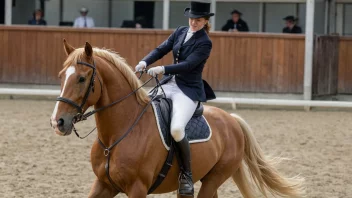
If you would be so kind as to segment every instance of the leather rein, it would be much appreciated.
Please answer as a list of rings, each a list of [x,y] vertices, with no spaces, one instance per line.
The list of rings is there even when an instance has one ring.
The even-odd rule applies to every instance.
[[[82,137],[80,136],[74,126],[77,123],[85,120],[96,113],[101,111],[112,106],[121,102],[137,92],[140,89],[148,83],[154,78],[155,78],[157,84],[154,90],[153,96],[148,103],[143,109],[140,114],[135,121],[125,133],[110,146],[105,146],[98,136],[98,141],[100,145],[104,150],[104,154],[107,158],[105,168],[106,174],[112,186],[119,192],[124,192],[120,188],[115,185],[109,173],[109,168],[110,156],[111,150],[125,138],[132,130],[136,126],[138,122],[142,117],[153,100],[157,95],[156,87],[161,87],[160,83],[157,77],[152,77],[149,79],[139,87],[127,95],[107,105],[84,114],[83,109],[86,103],[91,92],[94,92],[94,88],[95,76],[97,76],[101,86],[101,93],[102,95],[103,85],[100,79],[97,75],[95,63],[93,59],[93,65],[83,62],[79,61],[76,63],[82,65],[87,66],[93,69],[93,73],[90,79],[89,87],[88,88],[82,101],[81,106],[71,100],[67,98],[62,97],[58,97],[55,101],[60,101],[69,104],[77,109],[78,111],[77,115],[75,115],[72,121],[72,126],[75,133],[78,138],[83,139],[89,136],[96,128],[96,127],[90,132],[86,136]],[[140,72],[139,80],[140,79],[147,70],[144,70]]]

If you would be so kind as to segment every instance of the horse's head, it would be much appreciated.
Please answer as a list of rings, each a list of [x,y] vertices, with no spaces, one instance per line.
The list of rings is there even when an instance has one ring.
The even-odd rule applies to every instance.
[[[76,49],[74,48],[64,40],[64,47],[67,57],[67,58],[64,64],[64,69],[59,73],[59,77],[61,80],[61,93],[57,100],[51,119],[51,124],[53,128],[58,135],[67,135],[71,134],[73,128],[73,124],[80,115],[84,113],[87,109],[98,101],[100,97],[102,88],[97,76],[96,66],[93,57],[93,50],[91,45],[86,41],[85,47]]]

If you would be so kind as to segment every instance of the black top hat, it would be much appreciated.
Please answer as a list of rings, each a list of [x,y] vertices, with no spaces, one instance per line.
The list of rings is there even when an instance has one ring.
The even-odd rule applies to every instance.
[[[296,21],[296,18],[293,16],[285,16],[287,17],[283,18],[284,20],[291,21]]]
[[[184,15],[190,18],[194,18],[209,17],[214,16],[214,13],[210,13],[210,3],[201,2],[191,1],[191,7],[189,8],[185,8],[184,13]]]
[[[237,10],[233,10],[231,13],[231,16],[233,14],[237,14],[241,16],[243,14]]]

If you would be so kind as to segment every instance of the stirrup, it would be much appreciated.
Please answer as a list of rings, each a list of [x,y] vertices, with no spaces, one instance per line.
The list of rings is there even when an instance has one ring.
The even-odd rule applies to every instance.
[[[193,184],[192,177],[182,172],[181,172],[179,176],[179,187],[178,191],[177,191],[179,195],[184,196],[194,196],[194,189]]]

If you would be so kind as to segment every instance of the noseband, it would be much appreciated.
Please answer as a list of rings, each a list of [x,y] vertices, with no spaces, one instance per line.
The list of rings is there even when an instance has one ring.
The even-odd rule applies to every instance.
[[[96,68],[94,60],[93,61],[93,65],[91,65],[91,64],[79,61],[76,63],[79,64],[84,65],[93,69],[93,73],[90,80],[89,86],[86,92],[82,101],[81,105],[79,105],[71,100],[67,98],[61,97],[59,97],[55,100],[58,101],[64,102],[71,105],[77,109],[78,110],[78,114],[75,116],[78,117],[83,114],[83,109],[91,92],[95,93],[94,92],[94,85],[96,73]],[[100,78],[98,77],[101,87],[102,85]],[[102,93],[102,88],[101,91]]]

